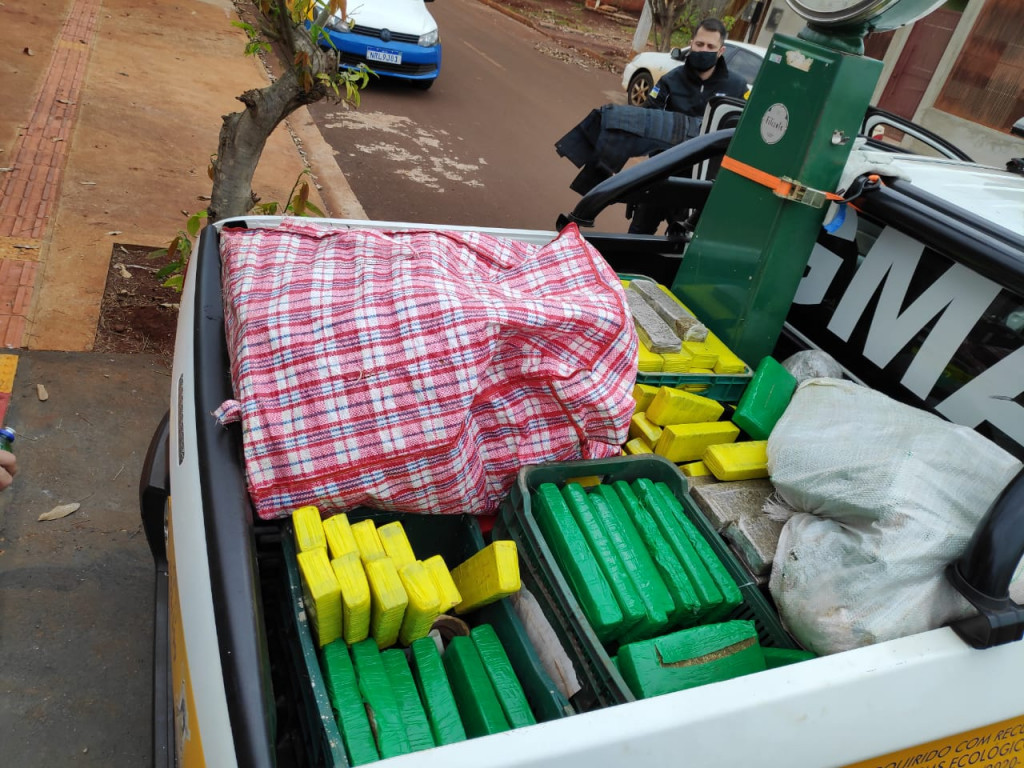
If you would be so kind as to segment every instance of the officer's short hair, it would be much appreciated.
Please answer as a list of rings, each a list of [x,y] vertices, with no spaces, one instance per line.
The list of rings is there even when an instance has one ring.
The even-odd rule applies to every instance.
[[[716,18],[711,17],[705,19],[699,23],[694,31],[695,34],[697,29],[704,29],[719,34],[723,42],[727,39],[728,32],[723,22]]]

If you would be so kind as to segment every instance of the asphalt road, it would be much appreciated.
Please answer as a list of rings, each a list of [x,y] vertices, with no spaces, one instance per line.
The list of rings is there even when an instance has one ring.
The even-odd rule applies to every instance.
[[[362,206],[371,219],[516,228],[553,229],[558,214],[570,211],[580,197],[568,187],[579,170],[555,152],[554,143],[594,108],[610,102],[625,103],[619,75],[602,68],[592,60],[568,52],[545,36],[475,0],[439,0],[429,6],[439,25],[443,47],[442,73],[431,90],[424,92],[391,80],[376,80],[363,92],[360,109],[345,111],[337,105],[320,103],[310,109]],[[623,206],[599,217],[598,228],[607,231],[626,231]]]

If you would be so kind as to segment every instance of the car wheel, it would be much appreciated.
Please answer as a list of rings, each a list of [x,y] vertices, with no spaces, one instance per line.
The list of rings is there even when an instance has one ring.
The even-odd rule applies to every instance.
[[[427,80],[415,80],[410,82],[414,88],[421,90],[429,90],[435,82],[435,79],[431,79]]]
[[[643,106],[647,99],[653,85],[653,80],[650,73],[644,71],[636,73],[631,79],[627,91],[627,97],[629,105],[638,106]]]

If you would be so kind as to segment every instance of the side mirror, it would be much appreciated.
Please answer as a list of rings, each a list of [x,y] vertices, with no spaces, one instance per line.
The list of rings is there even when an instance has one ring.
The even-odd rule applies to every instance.
[[[670,58],[674,60],[681,61],[684,57],[683,52],[681,48],[676,47],[671,50],[670,54]]]
[[[1011,128],[1011,134],[1022,137],[1024,137],[1024,116],[1023,118],[1018,119]]]

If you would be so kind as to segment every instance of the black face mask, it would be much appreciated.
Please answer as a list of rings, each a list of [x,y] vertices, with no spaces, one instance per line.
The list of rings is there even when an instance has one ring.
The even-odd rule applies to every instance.
[[[686,61],[686,65],[697,72],[703,72],[715,67],[718,59],[718,53],[713,51],[691,51],[688,55]]]

